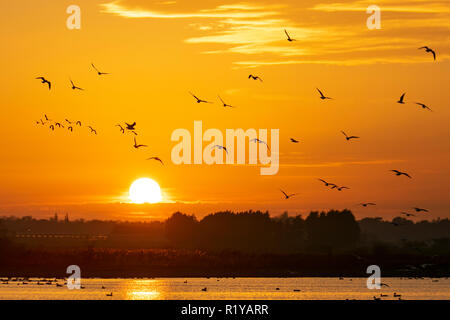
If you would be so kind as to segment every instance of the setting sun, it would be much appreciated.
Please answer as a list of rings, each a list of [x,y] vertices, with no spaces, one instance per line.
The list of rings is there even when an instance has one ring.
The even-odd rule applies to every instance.
[[[132,183],[129,190],[129,198],[132,202],[136,204],[149,203],[159,203],[162,199],[160,187],[157,182],[151,179],[147,178],[140,178]]]

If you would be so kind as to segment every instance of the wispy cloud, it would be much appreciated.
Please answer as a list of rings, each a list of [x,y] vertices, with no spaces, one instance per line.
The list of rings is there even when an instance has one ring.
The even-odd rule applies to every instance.
[[[181,11],[175,11],[177,6],[173,6],[155,9],[150,4],[135,8],[125,0],[101,4],[103,12],[127,18],[174,19],[192,19],[190,26],[198,30],[199,35],[186,38],[184,42],[191,44],[208,44],[215,45],[213,49],[203,49],[204,54],[222,54],[227,53],[236,55],[235,68],[275,65],[304,64],[321,64],[352,65],[382,63],[419,63],[424,62],[423,56],[418,56],[416,50],[410,50],[425,42],[429,44],[434,38],[444,48],[450,47],[450,37],[441,35],[450,32],[450,5],[448,1],[430,0],[381,0],[377,2],[383,12],[392,12],[410,14],[406,17],[395,15],[382,15],[382,30],[368,30],[365,25],[366,9],[373,2],[366,0],[349,2],[323,3],[302,3],[302,10],[291,10],[296,8],[293,4],[269,5],[246,3],[228,4]],[[287,42],[284,33],[284,29],[288,30],[291,36],[299,41],[291,43]],[[443,60],[449,58],[445,51],[439,50],[438,59]],[[308,14],[308,19],[299,19],[299,12]],[[258,59],[246,59],[239,55],[253,55]],[[361,16],[355,16],[355,11],[361,11]]]
[[[228,6],[221,6],[211,9],[204,9],[194,12],[179,13],[175,12],[165,12],[141,8],[130,8],[124,5],[119,1],[115,1],[109,3],[101,4],[102,12],[116,15],[128,18],[156,18],[160,19],[201,18],[259,18],[273,15],[277,12],[267,11],[261,11],[262,7],[242,5]]]
[[[318,4],[311,8],[313,10],[329,12],[346,11],[361,11],[365,12],[368,6],[375,4],[381,8],[383,12],[392,12],[415,13],[450,13],[450,7],[447,1],[419,0],[412,0],[400,2],[401,1],[395,1],[383,0],[375,2],[371,0],[369,1],[360,1],[341,3],[336,3]]]

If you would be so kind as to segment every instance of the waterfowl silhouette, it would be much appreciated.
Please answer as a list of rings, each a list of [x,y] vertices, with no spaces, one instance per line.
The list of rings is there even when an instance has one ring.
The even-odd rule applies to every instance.
[[[320,181],[324,183],[326,187],[327,185],[327,187],[330,186],[337,187],[334,183],[330,183],[322,179],[317,179]]]
[[[406,103],[404,102],[404,98],[406,93],[403,93],[400,98],[397,102],[397,103],[402,104]]]
[[[284,31],[287,37],[287,41],[292,42],[292,41],[296,41],[296,39],[291,38],[286,29]]]
[[[258,76],[257,76],[250,74],[248,77],[248,79],[258,80],[262,82],[264,81]]]
[[[197,101],[195,102],[200,103],[213,103],[208,101],[204,100],[203,100],[194,95],[193,93],[189,92]]]
[[[70,80],[72,87],[73,90],[85,90],[83,88],[77,87],[71,79]]]
[[[125,129],[119,124],[115,125],[119,127],[121,132],[124,133],[125,131]]]
[[[429,212],[429,210],[422,208],[414,207],[413,209],[417,212]]]
[[[320,95],[320,99],[324,100],[327,99],[333,99],[330,97],[328,97],[324,95],[320,89],[316,88]]]
[[[223,150],[228,154],[228,151],[226,147],[219,145],[215,145],[211,147],[213,148],[211,149],[217,148]]]
[[[136,139],[134,136],[134,148],[138,149],[142,147],[147,147],[149,146],[140,144],[138,145],[136,141]]]
[[[158,157],[154,157],[156,156],[152,157],[151,157],[145,160],[154,160],[158,161],[163,165],[164,165],[163,161]]]
[[[414,103],[422,107],[422,109],[425,109],[431,111],[433,110],[429,108],[429,107],[422,103],[416,102]]]
[[[255,139],[251,139],[250,142],[252,142],[260,144],[265,144],[269,151],[270,151],[270,149],[267,143],[266,142],[261,140],[257,138],[253,138]]]
[[[229,107],[233,108],[235,107],[224,102],[222,98],[221,98],[219,94],[218,96],[223,105],[223,107]]]
[[[124,123],[126,124],[126,129],[129,130],[135,130],[136,122],[131,123],[133,124]]]
[[[49,91],[51,88],[51,82],[46,79],[43,77],[37,77],[36,79],[42,80],[41,81],[41,83],[49,85],[48,86]]]
[[[90,126],[87,127],[91,130],[91,133],[95,133],[93,134],[97,135],[97,131],[93,128]]]
[[[108,75],[109,73],[102,72],[97,69],[93,63],[91,63],[91,65],[97,73],[99,76],[104,75]]]
[[[301,142],[293,138],[290,138],[290,141],[293,143],[298,143]]]
[[[366,207],[370,205],[377,205],[374,203],[369,202],[367,203],[360,203],[360,205],[363,205],[361,206]]]
[[[425,52],[430,53],[432,53],[434,61],[435,59],[436,61],[436,55],[435,51],[427,46],[424,46],[417,49],[425,49]]]
[[[280,190],[283,194],[286,200],[296,195],[298,194],[296,193],[292,194],[288,194],[282,190],[280,188]]]
[[[347,141],[350,141],[352,139],[358,139],[361,137],[355,136],[349,136],[343,131],[341,131],[341,132],[345,137]]]
[[[403,175],[409,178],[411,178],[411,177],[408,173],[399,171],[400,170],[389,170],[395,173],[397,175],[395,176],[399,176]]]

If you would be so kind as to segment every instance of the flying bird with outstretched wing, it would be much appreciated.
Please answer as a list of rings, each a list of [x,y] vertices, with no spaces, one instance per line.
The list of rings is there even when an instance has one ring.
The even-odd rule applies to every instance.
[[[139,144],[137,144],[136,137],[134,137],[134,146],[132,146],[136,149],[138,149],[142,147],[148,147],[147,145]]]
[[[41,83],[49,85],[48,86],[49,91],[51,88],[51,82],[46,79],[43,77],[37,77],[36,79],[42,80],[41,81]]]
[[[71,88],[74,90],[84,90],[84,89],[79,87],[75,85],[73,81],[70,79],[69,79],[72,86]]]
[[[213,103],[205,100],[203,100],[199,98],[195,95],[193,93],[189,92],[196,100],[197,103]]]
[[[250,74],[248,77],[248,79],[259,80],[261,82],[263,82],[262,78],[258,77],[260,76]]]
[[[223,150],[228,154],[228,151],[226,147],[219,145],[216,145],[212,146],[212,150],[213,149],[217,148]]]
[[[320,95],[320,99],[324,100],[329,99],[333,99],[333,98],[325,96],[320,89],[316,88]]]
[[[434,61],[435,59],[436,61],[436,55],[435,51],[427,46],[424,46],[417,49],[425,49],[425,52],[430,53],[432,53]]]
[[[163,161],[158,157],[154,156],[146,159],[147,160],[153,160],[158,161],[163,165],[164,165]]]
[[[226,107],[235,108],[235,107],[224,102],[224,101],[220,96],[219,94],[218,96],[219,98],[222,103],[223,107]]]
[[[402,104],[406,103],[404,102],[404,98],[406,93],[403,93],[400,98],[397,102],[397,103]]]
[[[91,63],[91,65],[97,73],[99,76],[104,75],[108,75],[109,73],[102,72],[97,69],[93,63]]]
[[[433,110],[429,108],[429,107],[422,103],[416,102],[414,103],[422,107],[422,109],[425,109],[431,111]]]
[[[358,139],[361,137],[355,136],[349,136],[343,131],[341,131],[341,132],[345,137],[347,141],[350,141],[352,139]]]
[[[280,190],[283,194],[286,200],[296,195],[298,194],[296,193],[292,194],[288,194],[282,190],[280,188]]]
[[[412,178],[408,173],[397,170],[389,170],[393,172],[394,172],[396,176],[400,176],[403,175],[409,178]]]
[[[289,34],[286,29],[284,31],[287,37],[287,41],[292,42],[292,41],[296,41],[296,39],[291,38]]]

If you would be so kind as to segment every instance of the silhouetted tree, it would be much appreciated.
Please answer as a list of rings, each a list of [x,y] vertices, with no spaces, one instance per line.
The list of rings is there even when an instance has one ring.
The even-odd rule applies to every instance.
[[[198,222],[194,215],[187,215],[179,212],[175,212],[171,217],[167,219],[165,223],[166,233],[168,240],[174,245],[178,247],[182,247],[187,248],[194,247],[197,242],[198,236]]]

